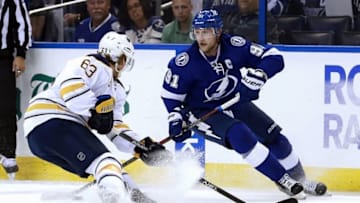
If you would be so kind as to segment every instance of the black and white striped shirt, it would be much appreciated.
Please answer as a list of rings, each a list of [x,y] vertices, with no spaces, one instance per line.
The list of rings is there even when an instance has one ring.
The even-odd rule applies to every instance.
[[[24,0],[0,0],[0,49],[3,50],[7,49],[12,52],[16,50],[16,55],[19,56],[25,57],[26,50],[28,50],[31,45],[31,26],[29,14],[26,8],[26,4],[25,4]]]

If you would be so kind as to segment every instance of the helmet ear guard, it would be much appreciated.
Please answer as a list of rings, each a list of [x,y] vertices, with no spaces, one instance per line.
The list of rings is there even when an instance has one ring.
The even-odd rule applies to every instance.
[[[99,54],[106,58],[107,58],[107,55],[111,61],[112,62],[116,64],[119,60],[122,55],[125,55],[126,57],[125,67],[121,70],[131,70],[134,64],[134,47],[126,35],[122,34],[119,34],[113,31],[107,33],[103,36],[99,42],[98,51]]]

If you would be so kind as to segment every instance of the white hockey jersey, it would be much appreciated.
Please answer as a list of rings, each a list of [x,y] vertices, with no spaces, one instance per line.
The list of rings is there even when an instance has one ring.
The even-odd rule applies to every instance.
[[[87,120],[91,117],[90,109],[94,108],[97,101],[97,96],[108,94],[112,96],[115,100],[114,112],[114,128],[128,127],[122,121],[122,108],[125,102],[126,96],[125,90],[119,81],[114,80],[112,70],[99,56],[97,57],[91,55],[73,59],[68,62],[64,68],[56,78],[54,84],[48,89],[40,93],[30,100],[29,105],[24,116],[24,133],[26,137],[34,128],[50,119],[55,118],[64,119],[74,121],[87,126]]]

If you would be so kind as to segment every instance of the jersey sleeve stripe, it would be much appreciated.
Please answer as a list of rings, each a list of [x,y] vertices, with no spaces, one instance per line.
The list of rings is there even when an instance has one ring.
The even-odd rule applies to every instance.
[[[186,96],[186,94],[179,94],[173,93],[165,89],[163,89],[161,93],[161,97],[167,99],[171,99],[176,100],[182,102],[185,100]]]
[[[76,83],[78,84],[73,84],[65,87],[60,90],[60,93],[63,98],[66,97],[64,96],[70,92],[73,92],[85,86],[85,84],[83,83]]]
[[[36,103],[32,105],[31,105],[27,108],[26,112],[29,112],[35,110],[49,109],[53,109],[58,110],[65,111],[67,110],[62,107],[56,104],[42,103]]]
[[[117,123],[119,124],[115,124],[114,127],[115,128],[122,129],[120,128],[129,129],[129,126],[127,124],[123,123]]]
[[[281,55],[280,51],[278,49],[274,48],[271,48],[265,52],[262,56],[261,58],[264,58],[268,56],[277,55]]]

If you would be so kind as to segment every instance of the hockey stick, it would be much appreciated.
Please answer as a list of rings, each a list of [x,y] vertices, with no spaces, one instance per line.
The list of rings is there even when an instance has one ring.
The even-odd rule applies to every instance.
[[[240,100],[240,96],[239,92],[236,96],[223,104],[215,108],[195,121],[184,127],[183,133],[191,129],[201,122],[205,121],[206,120],[214,114],[218,112],[221,112],[228,108],[239,101]],[[198,182],[219,193],[235,202],[240,203],[244,203],[246,202],[236,197],[230,193],[219,187],[208,181],[204,178],[199,178]],[[146,151],[148,148],[143,145],[143,144],[131,137],[125,134],[120,134],[118,135],[138,147]],[[171,136],[168,136],[159,142],[160,144],[164,144],[170,140],[171,140]],[[123,163],[123,167],[138,159],[134,157],[129,160]]]
[[[199,123],[207,119],[214,114],[228,108],[240,100],[240,95],[239,92],[236,96],[223,104],[215,108],[211,111],[201,117],[197,120],[185,127],[183,131],[184,132],[191,129]],[[85,190],[89,188],[96,183],[96,179],[75,190],[66,194],[58,195],[60,194],[54,195],[43,195],[42,197],[45,199],[57,199],[60,197],[76,198],[77,196]],[[144,150],[144,146],[138,141],[128,136],[126,136],[122,134],[122,137],[136,146],[138,146]],[[136,161],[139,158],[135,157],[133,157],[122,163],[122,167],[125,167]],[[159,141],[160,144],[164,144],[171,140],[171,136],[169,136]],[[210,184],[206,185],[207,186],[219,192],[224,190],[217,190],[215,189],[219,188],[214,185],[212,183],[213,187],[210,187]],[[199,182],[205,185],[204,183],[206,182],[199,180]],[[226,196],[234,196],[229,193],[230,194]]]
[[[188,125],[184,127],[183,133],[191,129],[201,122],[205,121],[206,120],[214,114],[218,112],[221,112],[228,108],[239,101],[240,99],[240,95],[238,92],[234,97],[221,105],[218,106],[212,110],[193,122]],[[124,167],[130,164],[138,159],[137,157],[133,157],[123,163],[122,166]],[[160,144],[164,144],[171,140],[171,136],[169,136],[159,141]],[[135,145],[137,144],[132,143]],[[142,144],[140,143],[139,143],[140,145]]]
[[[205,179],[206,178],[201,177],[198,181],[198,182],[207,187],[219,193],[229,199],[237,203],[247,203],[228,192],[222,188],[212,183]],[[145,146],[139,141],[138,141],[131,137],[125,134],[119,134],[119,136],[120,136],[131,143],[140,148],[146,151],[149,149]],[[295,199],[293,198],[289,198],[278,202],[279,203],[295,203],[299,202]],[[124,167],[137,159],[135,156],[122,164],[123,166]],[[169,136],[159,142],[161,144],[163,144],[167,142],[171,139],[170,136]],[[192,128],[188,128],[186,129],[190,129]],[[212,113],[213,114],[216,112]]]

